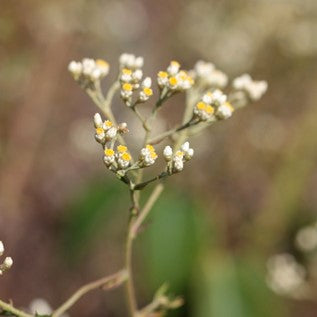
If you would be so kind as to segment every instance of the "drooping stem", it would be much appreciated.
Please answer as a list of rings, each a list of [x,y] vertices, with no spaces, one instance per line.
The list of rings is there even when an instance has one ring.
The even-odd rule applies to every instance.
[[[87,293],[91,291],[99,288],[106,289],[110,289],[121,285],[124,281],[128,279],[128,275],[125,269],[114,274],[97,280],[89,283],[85,285],[80,288],[64,303],[58,308],[54,311],[51,317],[59,317],[71,307],[83,296]]]
[[[12,306],[12,305],[1,300],[0,301],[0,306],[4,312],[8,312],[15,316],[20,317],[33,317],[33,315],[26,313]]]

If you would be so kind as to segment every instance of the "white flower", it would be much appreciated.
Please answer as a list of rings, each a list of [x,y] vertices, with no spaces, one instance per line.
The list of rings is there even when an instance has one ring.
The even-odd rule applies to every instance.
[[[151,145],[146,145],[146,147],[141,149],[140,154],[139,165],[142,167],[146,167],[154,164],[158,156],[157,155],[153,146]]]
[[[143,73],[141,69],[137,69],[132,73],[132,77],[134,81],[134,82],[138,82],[142,79],[143,75]]]
[[[72,61],[71,61],[68,66],[68,69],[74,77],[76,79],[78,79],[82,72],[82,68],[83,68],[81,63],[80,62]]]
[[[109,148],[105,148],[104,153],[104,164],[105,162],[106,166],[110,166],[115,160],[115,154],[114,150]]]
[[[180,67],[180,64],[176,61],[171,61],[169,67],[168,65],[167,71],[171,76],[175,76],[179,71]]]
[[[253,101],[259,100],[267,90],[267,86],[268,86],[266,81],[254,81],[249,74],[244,74],[234,79],[233,84],[233,88],[237,90],[244,90]]]
[[[217,89],[216,90],[212,92],[211,99],[211,103],[217,106],[219,106],[225,103],[227,99],[227,97],[221,90]]]
[[[192,158],[194,154],[194,150],[191,148],[190,147],[189,142],[185,142],[181,147],[181,150],[184,154],[185,160],[188,161]]]
[[[95,68],[96,64],[94,60],[89,58],[84,58],[82,61],[83,70],[83,74],[88,76],[89,77],[90,77],[92,73]]]
[[[125,100],[129,100],[133,93],[133,88],[132,84],[128,83],[126,83],[122,85],[121,90],[121,97]]]
[[[105,136],[106,140],[109,141],[115,138],[117,134],[117,128],[113,127],[112,127],[106,131]]]
[[[126,151],[122,153],[119,152],[117,157],[117,161],[120,168],[124,169],[128,167],[129,167],[132,158],[131,155],[127,152]]]
[[[208,84],[208,85],[222,88],[226,86],[228,83],[228,79],[227,75],[223,72],[219,70],[213,70],[209,75],[205,77],[206,81]]]
[[[4,252],[4,246],[2,241],[0,241],[0,256],[2,256]]]
[[[201,101],[197,103],[194,108],[194,115],[202,121],[206,121],[212,118],[214,114],[215,110],[215,108],[209,104],[208,104],[203,101]]]
[[[196,72],[197,76],[204,78],[208,76],[215,68],[214,64],[210,63],[200,60],[201,61],[197,61],[194,67],[194,69]]]
[[[97,112],[94,116],[94,124],[95,128],[98,128],[103,126],[103,122],[100,114],[98,113]]]
[[[306,226],[308,227],[301,228],[298,232],[296,236],[296,243],[299,248],[304,251],[308,252],[312,251],[317,248],[317,228],[313,226]]]
[[[7,269],[8,269],[12,267],[13,263],[13,259],[10,257],[6,257],[3,263],[3,264],[6,270]]]
[[[150,77],[146,77],[143,81],[142,83],[142,87],[145,88],[151,88],[152,82],[151,78]]]
[[[184,166],[184,152],[180,151],[177,151],[173,157],[173,171],[176,173],[182,171]]]
[[[125,67],[133,69],[142,68],[143,66],[144,61],[143,57],[137,57],[134,55],[125,53],[121,55],[119,59],[120,67],[123,68]]]
[[[230,103],[228,102],[226,102],[220,106],[217,110],[217,112],[216,114],[218,118],[223,119],[227,119],[231,117],[234,111],[234,109]]]
[[[32,314],[45,315],[51,315],[52,311],[53,311],[51,307],[47,301],[43,299],[39,298],[35,299],[30,303],[30,309]]]
[[[168,85],[169,80],[168,75],[168,73],[163,71],[160,71],[157,76],[157,81],[160,88],[161,86],[161,88]]]
[[[165,159],[167,162],[171,160],[173,155],[173,151],[171,147],[170,146],[166,146],[163,151],[163,155]]]

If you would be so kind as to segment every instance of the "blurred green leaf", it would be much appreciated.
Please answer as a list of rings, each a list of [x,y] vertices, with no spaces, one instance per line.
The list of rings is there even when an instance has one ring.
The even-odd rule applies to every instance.
[[[105,230],[113,214],[119,209],[120,199],[124,194],[125,189],[123,185],[116,182],[107,183],[103,182],[95,182],[80,190],[75,195],[73,201],[71,201],[65,213],[67,216],[64,229],[63,246],[67,257],[75,261],[92,242],[92,241],[101,230]]]

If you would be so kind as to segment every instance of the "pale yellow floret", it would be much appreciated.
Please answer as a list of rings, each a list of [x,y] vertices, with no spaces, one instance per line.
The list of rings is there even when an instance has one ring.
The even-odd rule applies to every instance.
[[[113,123],[111,121],[107,120],[104,122],[104,125],[109,128],[113,126]]]
[[[122,73],[126,75],[131,75],[132,74],[132,70],[125,68],[123,70],[122,68]]]
[[[150,96],[154,93],[153,92],[151,88],[149,88],[145,87],[143,90],[144,94],[149,97]]]
[[[131,155],[127,152],[126,152],[122,154],[121,158],[125,161],[130,161],[131,159]]]
[[[180,71],[179,74],[181,80],[187,80],[189,77],[185,71]]]
[[[109,67],[108,61],[107,63],[106,61],[101,59],[97,59],[96,62],[97,65],[101,67],[105,67],[103,68]]]
[[[206,110],[207,105],[203,102],[201,101],[196,104],[196,108],[199,110]]]
[[[122,87],[124,91],[132,91],[133,87],[131,84],[127,83],[125,83]]]
[[[115,154],[113,149],[108,148],[107,147],[104,151],[105,156],[110,157],[114,155]]]
[[[175,156],[179,157],[183,157],[184,156],[184,152],[180,151],[177,151],[175,154]]]
[[[209,115],[210,113],[210,115],[214,113],[215,110],[212,106],[208,105],[207,106],[205,110]]]
[[[232,105],[228,102],[226,102],[225,105],[233,112],[235,110]]]
[[[176,67],[180,67],[180,66],[179,62],[178,62],[174,60],[170,62],[171,65]]]
[[[170,85],[172,86],[176,86],[178,83],[178,81],[176,77],[170,77],[169,80]]]
[[[156,159],[157,157],[157,155],[155,151],[151,151],[153,152],[150,152],[150,156],[152,159]]]
[[[145,146],[147,147],[146,148],[151,152],[155,152],[155,150],[153,146],[149,144]]]
[[[96,128],[96,134],[99,135],[103,134],[104,132],[103,128],[99,127],[100,128]]]
[[[158,74],[158,77],[161,78],[167,78],[168,77],[168,73],[164,71],[160,71]]]
[[[123,145],[119,145],[117,146],[117,150],[119,153],[123,153],[127,151],[127,147]]]

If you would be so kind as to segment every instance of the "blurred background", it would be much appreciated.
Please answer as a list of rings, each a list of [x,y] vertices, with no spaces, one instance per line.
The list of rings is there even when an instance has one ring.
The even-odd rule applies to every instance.
[[[99,147],[93,137],[92,116],[97,109],[66,71],[69,61],[87,57],[107,59],[111,66],[111,73],[103,82],[106,89],[117,74],[118,56],[124,52],[145,56],[145,74],[153,76],[173,59],[180,61],[185,69],[190,69],[200,59],[212,62],[232,78],[248,71],[256,80],[268,80],[269,88],[262,100],[236,113],[231,119],[215,126],[191,141],[196,155],[182,173],[168,180],[166,189],[154,209],[145,229],[135,244],[134,265],[139,306],[147,304],[158,287],[168,280],[171,293],[185,296],[185,306],[168,316],[222,317],[275,316],[317,316],[317,300],[316,220],[317,200],[317,105],[317,0],[248,0],[206,1],[87,0],[67,1],[58,0],[36,1],[0,0],[0,238],[6,246],[6,254],[13,257],[15,266],[0,280],[0,299],[13,299],[16,306],[28,307],[35,298],[44,298],[55,308],[82,284],[116,271],[122,267],[124,237],[126,228],[129,204],[127,189],[105,170]],[[110,292],[95,291],[84,298],[69,312],[71,316],[127,316],[123,287]],[[160,120],[178,120],[185,96],[178,96],[162,110]],[[117,97],[114,101],[114,110],[119,119],[128,121],[131,132],[136,124]],[[298,236],[307,226],[312,230],[308,233]]]

